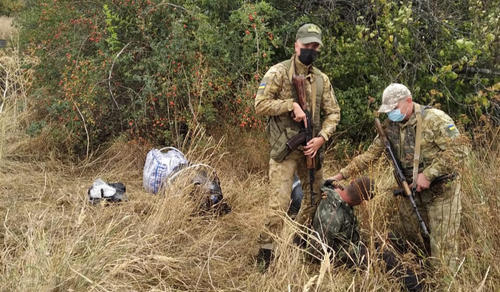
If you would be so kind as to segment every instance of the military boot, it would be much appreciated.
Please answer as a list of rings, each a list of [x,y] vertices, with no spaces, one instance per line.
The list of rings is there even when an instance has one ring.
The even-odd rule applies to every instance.
[[[266,272],[270,264],[274,257],[274,253],[273,253],[272,249],[264,248],[260,248],[257,255],[256,259],[257,265],[260,271],[264,273],[265,272]]]

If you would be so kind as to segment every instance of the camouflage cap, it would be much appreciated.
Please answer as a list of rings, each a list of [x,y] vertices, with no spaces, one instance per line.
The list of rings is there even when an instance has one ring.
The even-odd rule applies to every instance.
[[[296,36],[296,40],[301,42],[303,44],[307,44],[315,42],[320,44],[322,46],[323,44],[321,40],[321,34],[322,36],[321,30],[317,25],[310,23],[301,26],[297,32]]]
[[[397,83],[393,83],[387,86],[383,92],[382,99],[382,104],[379,109],[378,112],[382,113],[386,113],[392,111],[397,106],[398,102],[404,99],[409,96],[411,98],[411,93],[409,89],[405,85]]]

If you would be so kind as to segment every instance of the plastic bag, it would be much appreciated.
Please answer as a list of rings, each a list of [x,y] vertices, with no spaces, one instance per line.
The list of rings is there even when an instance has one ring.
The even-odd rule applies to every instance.
[[[120,202],[124,199],[126,188],[124,184],[119,182],[115,183],[109,183],[109,184],[105,182],[101,179],[96,179],[93,184],[88,190],[89,201],[94,204],[98,204],[101,200],[105,200],[111,202]]]
[[[189,164],[183,153],[173,147],[167,147],[160,149],[153,149],[149,151],[147,155],[143,173],[143,186],[145,190],[151,193],[156,194],[167,177],[181,168]],[[166,153],[162,151],[169,149]]]

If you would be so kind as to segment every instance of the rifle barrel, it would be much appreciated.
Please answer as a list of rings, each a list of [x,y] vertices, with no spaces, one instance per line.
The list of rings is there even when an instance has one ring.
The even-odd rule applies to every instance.
[[[425,223],[422,218],[417,206],[413,195],[409,195],[408,197],[409,197],[412,207],[414,210],[422,230],[422,236],[425,238],[429,238],[430,236],[427,228]]]
[[[401,189],[403,189],[405,193],[409,199],[413,209],[416,215],[420,225],[421,229],[422,236],[427,239],[430,237],[426,224],[424,222],[414,199],[413,191],[409,187],[401,167],[399,161],[394,154],[390,143],[386,135],[378,118],[376,118],[375,123],[377,131],[385,146],[386,153],[394,168],[394,174],[397,181]],[[415,188],[412,189],[415,190]]]

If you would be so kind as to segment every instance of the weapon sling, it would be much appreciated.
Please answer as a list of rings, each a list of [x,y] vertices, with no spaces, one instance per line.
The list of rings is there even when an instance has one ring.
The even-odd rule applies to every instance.
[[[412,195],[410,198],[413,208],[417,208],[416,204],[414,201],[417,185],[417,180],[419,168],[422,133],[422,118],[424,107],[420,108],[420,105],[415,104],[415,111],[417,123],[416,124],[416,130],[415,145],[413,166],[412,183]],[[422,228],[422,236],[424,241],[424,245],[428,253],[430,254],[430,234],[426,226],[421,217],[419,212],[416,212],[419,222]]]
[[[415,110],[417,123],[416,124],[416,129],[415,148],[414,152],[413,171],[412,179],[413,185],[413,189],[416,189],[416,182],[418,174],[420,157],[421,136],[422,134],[422,113],[420,109],[419,105],[415,104]]]

